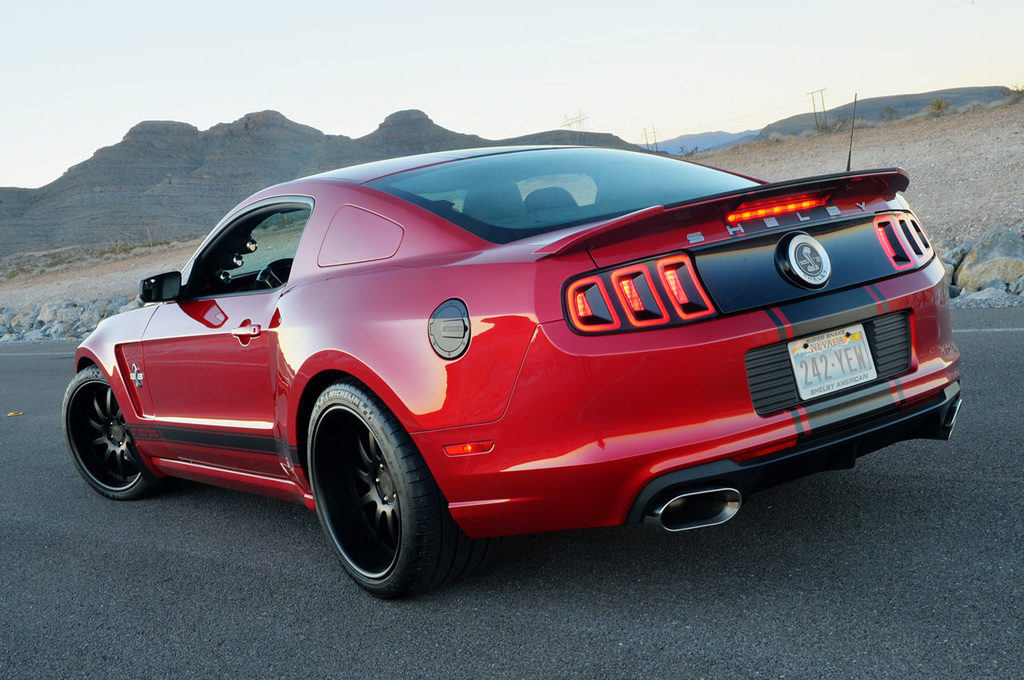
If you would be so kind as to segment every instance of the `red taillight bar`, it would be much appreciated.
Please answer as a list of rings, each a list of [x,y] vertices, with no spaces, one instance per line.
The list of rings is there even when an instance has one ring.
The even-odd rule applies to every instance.
[[[904,232],[916,255],[920,258],[926,258],[931,256],[931,246],[926,237],[920,225],[913,218],[901,218],[900,223]]]
[[[570,324],[575,330],[586,333],[596,333],[635,329],[683,323],[716,314],[713,304],[697,277],[690,257],[684,253],[606,271],[572,282],[566,288],[565,307]]]
[[[638,327],[658,325],[668,322],[669,318],[664,305],[655,290],[648,268],[642,264],[613,271],[611,276],[615,290],[632,325]]]
[[[879,239],[879,242],[893,266],[899,271],[919,264],[924,252],[921,245],[915,240],[912,247],[908,239],[909,236],[900,224],[900,218],[896,215],[879,215],[874,218],[874,232]]]
[[[577,329],[595,332],[602,332],[614,330],[620,328],[620,322],[606,290],[604,282],[597,276],[592,276],[574,282],[566,289],[566,303],[572,324]]]
[[[657,266],[660,277],[669,294],[669,298],[677,313],[685,320],[691,320],[715,314],[714,308],[704,289],[697,281],[693,267],[689,257],[685,255],[671,257],[658,260]]]

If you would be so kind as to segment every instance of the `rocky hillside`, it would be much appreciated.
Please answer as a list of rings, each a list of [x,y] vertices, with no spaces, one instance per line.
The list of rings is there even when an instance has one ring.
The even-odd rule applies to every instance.
[[[514,139],[494,140],[453,132],[437,125],[422,111],[410,110],[390,114],[373,133],[357,139],[323,133],[271,111],[248,114],[235,122],[217,125],[204,132],[186,123],[146,121],[131,128],[120,143],[98,150],[93,157],[69,169],[61,178],[39,189],[0,189],[0,273],[15,268],[20,254],[64,248],[66,257],[75,257],[77,250],[116,251],[130,245],[149,244],[205,235],[228,210],[251,193],[272,184],[352,164],[405,155],[460,148],[532,143],[551,144],[581,143],[622,148],[637,148],[612,135],[557,130]]]

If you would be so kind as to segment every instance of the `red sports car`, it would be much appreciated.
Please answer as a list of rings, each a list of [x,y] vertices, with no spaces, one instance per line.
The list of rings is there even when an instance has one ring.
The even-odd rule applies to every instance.
[[[142,498],[170,478],[186,478],[302,502],[315,511],[343,566],[358,584],[380,598],[420,592],[470,573],[485,558],[491,536],[648,522],[676,531],[726,522],[745,495],[819,470],[851,467],[857,457],[903,439],[949,437],[960,403],[959,355],[951,331],[943,266],[902,195],[909,178],[899,169],[872,170],[769,183],[654,155],[602,149],[529,147],[437,153],[346,168],[274,186],[246,199],[216,227],[183,269],[142,281],[142,308],[108,319],[80,346],[62,420],[73,461],[92,488],[111,499]]]

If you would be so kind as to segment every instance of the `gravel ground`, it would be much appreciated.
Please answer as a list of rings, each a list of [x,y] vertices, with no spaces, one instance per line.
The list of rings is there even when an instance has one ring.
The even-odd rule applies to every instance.
[[[181,269],[198,247],[199,241],[183,244],[178,244],[131,254],[123,258],[106,260],[98,263],[28,276],[19,276],[0,283],[0,306],[19,307],[34,303],[41,303],[66,299],[81,299],[90,300],[107,298],[117,294],[124,294],[131,298],[137,296],[141,278],[162,272]]]
[[[933,239],[953,244],[968,243],[990,227],[1001,226],[1024,232],[1024,103],[979,109],[936,117],[926,116],[855,130],[852,163],[854,169],[900,166],[909,172],[912,182],[906,194]],[[70,299],[101,299],[117,294],[136,295],[141,277],[183,267],[199,243],[194,241],[81,267],[0,281],[0,306],[18,307],[33,303]],[[844,171],[850,142],[848,131],[829,135],[758,142],[723,151],[695,153],[690,159],[769,181]]]

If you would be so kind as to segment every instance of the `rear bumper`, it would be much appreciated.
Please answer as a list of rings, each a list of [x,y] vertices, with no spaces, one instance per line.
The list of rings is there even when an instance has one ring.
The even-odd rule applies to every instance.
[[[818,471],[851,466],[856,457],[908,438],[943,438],[949,431],[947,420],[960,401],[959,353],[953,340],[940,263],[875,285],[796,302],[772,314],[765,310],[727,316],[686,327],[591,338],[574,335],[562,321],[539,325],[520,369],[508,407],[500,420],[477,425],[411,433],[447,500],[454,520],[473,538],[564,529],[619,525],[638,520],[668,491],[703,486],[730,487],[746,494]],[[753,405],[744,358],[750,350],[897,313],[906,314],[913,352],[904,371],[843,392],[759,415]],[[445,454],[467,443],[483,443],[483,452],[469,455]]]
[[[626,523],[639,523],[657,507],[670,498],[690,490],[718,486],[735,489],[744,496],[822,471],[853,468],[857,458],[903,440],[916,439],[948,440],[961,404],[961,389],[958,381],[946,387],[937,397],[924,403],[863,423],[849,424],[835,431],[814,436],[785,451],[743,462],[725,459],[665,474],[651,481],[638,495],[626,519]]]

